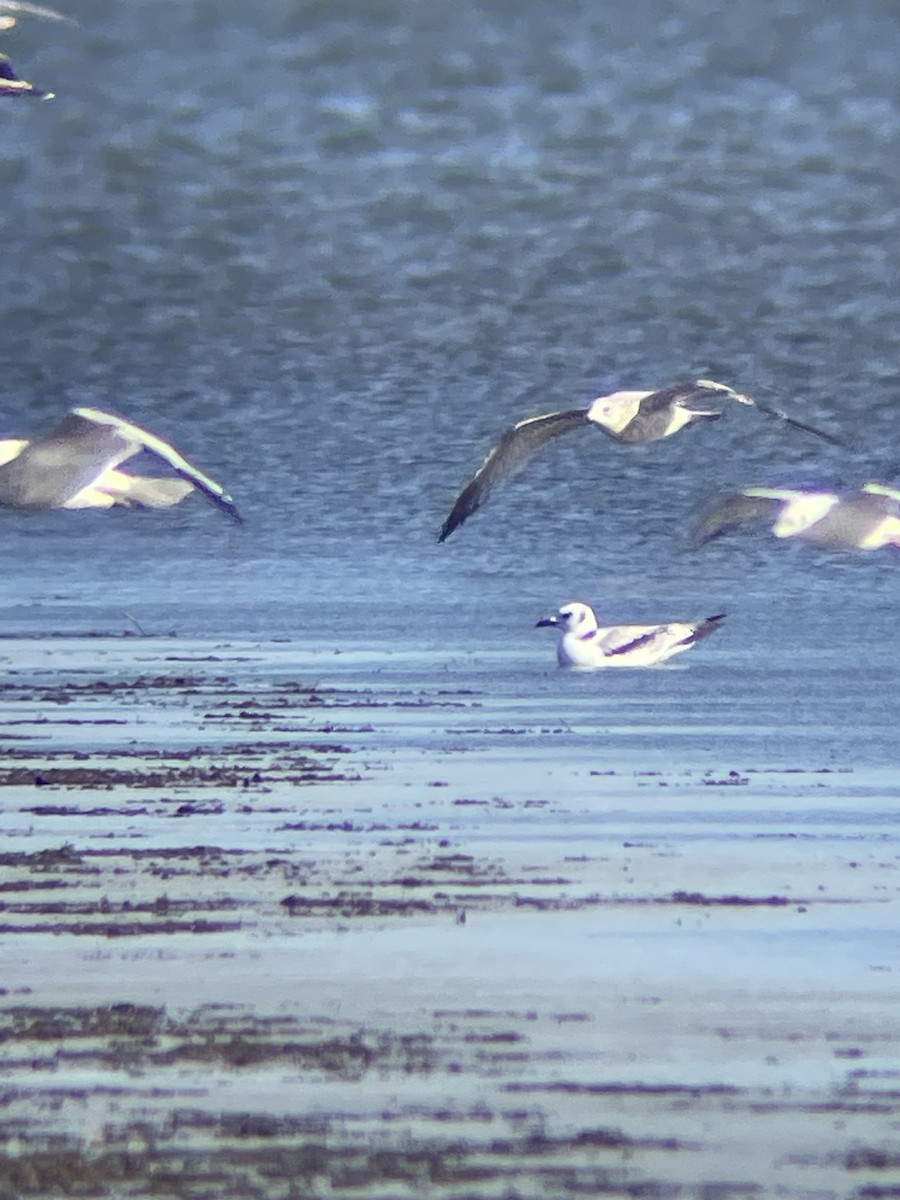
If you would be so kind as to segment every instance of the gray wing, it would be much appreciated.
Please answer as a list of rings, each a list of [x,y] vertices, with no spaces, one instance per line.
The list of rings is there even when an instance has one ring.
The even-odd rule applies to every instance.
[[[16,25],[17,16],[23,14],[74,23],[72,19],[53,9],[21,0],[0,0],[0,31],[9,29]],[[0,96],[17,97],[29,97],[37,99],[53,99],[53,93],[40,88],[17,76],[13,70],[6,56],[0,56]]]
[[[634,636],[626,637],[624,641],[603,644],[604,653],[609,656],[628,654],[638,648],[650,645],[656,641],[670,639],[669,644],[672,648],[681,645],[690,645],[708,636],[717,629],[727,614],[720,613],[695,621],[674,621],[647,628],[644,632],[636,632]],[[676,630],[679,626],[686,631],[683,636],[679,636]],[[622,635],[627,634],[629,627],[622,627]]]
[[[900,504],[900,488],[890,486],[890,485],[874,482],[865,483],[860,490],[865,493],[869,494],[886,496],[891,499]]]
[[[689,535],[689,543],[693,548],[697,548],[735,528],[746,521],[762,517],[771,517],[784,505],[784,499],[749,494],[739,491],[721,495],[700,514]]]
[[[23,82],[13,69],[10,61],[6,55],[0,54],[0,79],[22,83]]]
[[[640,647],[648,645],[658,638],[665,627],[653,627],[643,633],[623,642],[611,644],[603,644],[602,648],[604,655],[609,657],[627,654]]]
[[[526,419],[507,429],[457,498],[439,533],[438,541],[443,542],[485,502],[494,486],[526,461],[545,444],[577,427],[588,424],[586,408],[547,414]]]
[[[0,467],[0,505],[22,509],[48,509],[60,507],[84,488],[90,485],[108,468],[116,465],[137,451],[114,430],[100,427],[71,412],[63,421],[47,434],[29,441],[17,457]]]
[[[29,97],[37,99],[51,99],[53,94],[42,89],[18,76],[13,69],[10,61],[7,56],[0,54],[0,96]]]
[[[806,540],[825,549],[837,550],[859,548],[883,518],[900,515],[900,505],[890,494],[856,491],[841,495],[840,501],[818,521],[800,535]]]
[[[646,440],[659,435],[656,431],[662,418],[675,402],[690,409],[691,403],[712,400],[734,400],[753,406],[766,415],[773,417],[798,430],[809,433],[835,445],[844,445],[840,439],[824,430],[795,418],[780,409],[745,395],[737,393],[729,386],[706,380],[699,380],[691,382],[676,384],[653,393],[641,402],[639,413],[626,432],[635,434],[635,440]]]
[[[125,451],[117,461],[121,461],[142,449],[158,457],[230,517],[240,523],[242,519],[231,496],[227,494],[222,486],[199,470],[168,443],[146,430],[112,414],[91,408],[77,408],[69,415],[85,422],[94,428],[99,436],[115,437]],[[107,465],[117,465],[113,461]]]
[[[733,389],[727,386],[704,382],[688,382],[669,386],[652,393],[641,401],[640,414],[649,416],[659,412],[668,412],[675,403],[689,408],[691,401],[726,399],[734,397]]]
[[[643,399],[635,416],[622,432],[616,436],[618,440],[637,444],[657,440],[665,436],[673,414],[673,406],[677,404],[684,408],[690,408],[690,401],[696,402],[730,398],[735,393],[725,385],[703,384],[692,382],[672,385],[652,393]],[[708,420],[718,420],[722,413],[698,408],[697,412]]]
[[[26,0],[0,0],[0,12],[31,15],[54,20],[60,20],[74,23],[72,19],[57,11],[47,7],[26,2]]]
[[[841,446],[846,445],[842,440],[824,430],[790,416],[782,410],[765,404],[757,400],[751,401],[759,411],[782,421],[792,427],[818,437],[834,445]]]

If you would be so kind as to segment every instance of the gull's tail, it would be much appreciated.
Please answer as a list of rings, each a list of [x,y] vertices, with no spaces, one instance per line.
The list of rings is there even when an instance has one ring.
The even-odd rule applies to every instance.
[[[684,641],[689,645],[697,642],[708,636],[716,630],[728,614],[720,613],[705,618],[701,621],[697,623],[692,632]]]

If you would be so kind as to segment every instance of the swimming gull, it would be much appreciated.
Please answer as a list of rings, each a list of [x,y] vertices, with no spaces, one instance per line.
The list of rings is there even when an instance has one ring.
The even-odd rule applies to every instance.
[[[707,407],[711,402],[732,401],[752,406],[797,428],[834,442],[832,435],[790,417],[779,409],[761,403],[721,383],[703,379],[650,391],[621,391],[598,397],[588,407],[549,413],[523,419],[507,429],[458,496],[438,535],[438,541],[443,542],[485,502],[494,486],[509,475],[548,442],[577,428],[593,426],[615,441],[631,445],[647,443],[671,436],[693,422],[719,420],[723,414],[720,409]]]
[[[798,538],[824,549],[868,551],[888,546],[900,546],[900,491],[885,484],[870,482],[855,490],[839,491],[793,488],[748,487],[719,496],[700,517],[692,532],[691,541],[694,546],[700,546],[750,520],[762,518],[772,521],[771,532],[778,539]]]
[[[23,510],[127,507],[154,508],[174,506],[195,488],[235,521],[242,521],[234,502],[221,486],[202,472],[163,439],[114,414],[88,407],[75,408],[51,431],[35,438],[0,441],[0,506]],[[118,469],[121,464],[144,450],[166,463],[180,478],[162,478],[130,475]]]
[[[585,603],[572,601],[563,605],[556,614],[537,621],[536,627],[556,627],[561,633],[557,653],[560,666],[581,669],[652,666],[686,650],[719,627],[726,614],[718,614],[693,622],[671,622],[653,625],[625,625],[601,626],[592,608]]]

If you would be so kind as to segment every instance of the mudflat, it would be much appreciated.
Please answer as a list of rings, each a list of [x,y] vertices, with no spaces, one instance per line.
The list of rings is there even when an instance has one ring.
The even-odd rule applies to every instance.
[[[493,687],[477,675],[464,686],[424,673],[328,665],[286,644],[105,637],[12,639],[3,644],[0,913],[3,964],[0,1001],[0,1197],[495,1197],[900,1195],[898,1042],[896,775],[802,752],[803,765],[775,764],[741,744],[726,762],[727,731],[715,743],[719,766],[702,766],[696,749],[673,750],[669,712],[616,717],[580,683],[573,707]]]

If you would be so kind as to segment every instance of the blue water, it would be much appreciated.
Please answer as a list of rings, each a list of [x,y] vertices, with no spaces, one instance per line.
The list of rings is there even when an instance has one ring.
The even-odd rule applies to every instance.
[[[23,19],[0,42],[22,75],[58,93],[52,103],[0,103],[0,437],[48,427],[73,403],[112,408],[168,438],[232,492],[247,521],[238,528],[196,497],[168,513],[0,513],[0,749],[108,763],[108,754],[221,746],[224,761],[255,737],[339,742],[350,780],[261,798],[236,788],[189,818],[131,788],[21,787],[3,788],[6,848],[120,852],[206,845],[338,863],[334,880],[397,879],[434,844],[495,867],[499,884],[606,900],[570,914],[476,904],[466,925],[403,917],[321,928],[284,915],[280,901],[305,883],[254,874],[246,929],[215,938],[3,935],[8,1004],[158,1003],[173,1011],[237,1000],[263,1013],[340,1014],[430,1031],[441,1008],[519,1010],[533,1062],[408,1078],[378,1073],[373,1100],[343,1081],[339,1097],[296,1073],[161,1076],[88,1068],[80,1052],[41,1077],[33,1048],[12,1128],[72,1131],[91,1162],[133,1105],[145,1132],[152,1088],[162,1142],[176,1129],[168,1108],[372,1112],[377,1138],[397,1095],[440,1114],[439,1138],[472,1142],[472,1126],[445,1120],[487,1094],[513,1123],[525,1100],[503,1090],[509,1078],[698,1082],[767,1089],[700,1109],[683,1095],[630,1109],[617,1097],[539,1093],[539,1111],[578,1130],[628,1125],[641,1139],[627,1181],[703,1196],[770,1186],[791,1195],[836,1194],[885,1183],[884,1171],[851,1168],[858,1147],[890,1147],[896,1104],[866,1099],[895,1077],[898,555],[830,555],[748,530],[691,552],[683,535],[692,510],[718,489],[757,482],[900,480],[900,156],[900,10],[886,0],[454,0],[168,0],[58,0],[78,25]],[[589,430],[551,446],[443,546],[434,540],[455,496],[502,429],[524,415],[585,404],[601,391],[718,378],[843,438],[836,448],[745,408],[647,448],[623,448]],[[729,613],[721,631],[659,671],[558,672],[551,633],[534,622],[573,597],[615,622]],[[136,853],[135,884],[110,867],[111,896],[188,896],[219,881],[163,874]],[[283,683],[319,684],[332,709],[282,712]],[[791,898],[791,905],[705,908],[673,900],[695,894]],[[105,683],[185,674],[185,686],[104,690]],[[692,1150],[660,1166],[646,1148],[672,1135]],[[330,842],[284,818],[335,822]],[[7,890],[32,886],[12,856]],[[380,825],[398,829],[396,871]],[[99,875],[83,874],[90,905],[100,900]],[[562,1025],[552,1014],[584,1011],[591,1023]],[[340,833],[355,812],[370,835]],[[831,1108],[833,1086],[861,1103]]]
[[[230,488],[247,519],[236,529],[197,499],[170,513],[0,514],[5,630],[36,632],[129,627],[125,611],[147,628],[196,635],[319,637],[336,648],[368,644],[458,655],[510,643],[525,691],[531,673],[552,669],[552,645],[532,623],[569,597],[588,599],[613,620],[693,616],[728,609],[729,623],[676,678],[670,719],[686,697],[733,726],[747,696],[769,699],[774,723],[799,707],[808,723],[864,728],[865,754],[892,759],[898,559],[887,553],[845,559],[743,533],[696,553],[685,550],[682,529],[694,505],[721,486],[770,480],[894,478],[898,464],[895,412],[900,342],[897,133],[900,18],[888,3],[626,3],[386,0],[370,3],[169,4],[68,0],[78,26],[24,19],[2,42],[20,72],[58,93],[51,104],[4,103],[0,428],[11,434],[48,426],[73,402],[114,408],[170,438]],[[586,403],[603,388],[657,385],[688,376],[718,377],[838,433],[849,445],[838,449],[744,409],[659,445],[629,450],[590,432],[551,447],[443,547],[433,540],[454,496],[503,427],[525,414]]]

